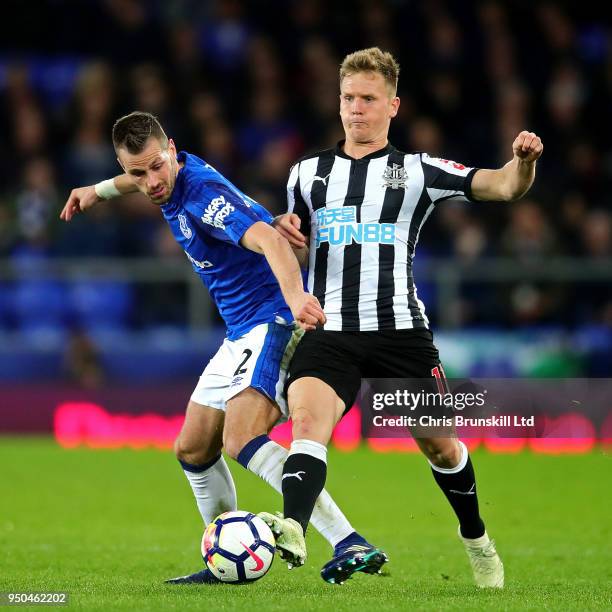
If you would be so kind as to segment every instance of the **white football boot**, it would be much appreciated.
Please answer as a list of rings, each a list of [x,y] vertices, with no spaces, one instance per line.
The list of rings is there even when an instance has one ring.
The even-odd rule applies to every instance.
[[[496,550],[494,541],[489,539],[487,532],[481,537],[474,539],[463,538],[459,529],[458,533],[465,547],[472,568],[475,581],[477,586],[481,588],[503,588],[504,584],[504,566]]]
[[[290,518],[284,519],[281,513],[274,514],[265,512],[261,512],[257,514],[270,528],[274,535],[276,540],[276,547],[281,557],[287,562],[289,569],[295,567],[304,565],[307,555],[305,540],[302,527],[298,522]]]

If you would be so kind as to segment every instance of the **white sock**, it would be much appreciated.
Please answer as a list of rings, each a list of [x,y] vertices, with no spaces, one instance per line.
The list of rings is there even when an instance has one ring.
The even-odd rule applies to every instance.
[[[249,442],[240,453],[237,460],[241,465],[257,475],[270,485],[278,492],[282,494],[282,472],[284,463],[289,453],[286,449],[271,440],[267,436],[262,435]],[[323,490],[316,501],[310,522],[333,547],[339,542],[355,531],[350,523],[327,492]]]
[[[237,502],[236,491],[233,479],[224,458],[220,454],[218,458],[206,464],[199,466],[180,461],[186,476],[191,486],[201,515],[206,526],[221,513],[237,510]]]

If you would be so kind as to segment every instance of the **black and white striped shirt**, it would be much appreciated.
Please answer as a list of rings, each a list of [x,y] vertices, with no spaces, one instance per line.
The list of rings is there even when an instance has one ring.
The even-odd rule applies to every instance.
[[[288,209],[301,217],[301,231],[310,237],[308,288],[319,300],[327,317],[326,330],[359,331],[428,328],[428,321],[422,301],[418,299],[412,272],[412,261],[421,227],[438,202],[449,199],[470,199],[472,178],[477,169],[420,153],[406,154],[389,145],[360,159],[354,159],[343,153],[340,142],[336,147],[303,158],[292,167],[288,183]]]

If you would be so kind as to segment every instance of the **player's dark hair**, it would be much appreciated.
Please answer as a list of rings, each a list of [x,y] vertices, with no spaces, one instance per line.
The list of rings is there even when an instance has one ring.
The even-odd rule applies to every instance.
[[[131,154],[138,154],[143,150],[147,141],[150,137],[154,137],[160,142],[162,149],[166,149],[168,145],[168,139],[164,131],[156,117],[148,112],[135,111],[118,119],[114,124],[112,134],[113,144],[116,151],[120,148],[124,148]]]
[[[396,94],[400,68],[398,63],[391,53],[382,51],[379,47],[371,47],[373,48],[362,49],[348,55],[344,59],[340,67],[340,84],[346,76],[361,72],[374,72],[382,75],[393,94]]]

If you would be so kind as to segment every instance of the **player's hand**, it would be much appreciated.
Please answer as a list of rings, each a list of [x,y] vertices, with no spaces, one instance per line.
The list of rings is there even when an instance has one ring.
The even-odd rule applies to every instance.
[[[294,318],[298,325],[307,332],[316,329],[317,324],[323,324],[327,321],[324,312],[317,298],[310,293],[305,292],[293,299],[289,305]]]
[[[513,143],[513,152],[515,157],[524,162],[535,162],[541,155],[543,151],[543,145],[541,140],[534,132],[522,131],[517,137]]]
[[[93,185],[89,186],[73,189],[60,215],[60,219],[69,222],[76,214],[86,211],[102,200],[96,193]]]
[[[275,229],[285,238],[286,238],[292,247],[302,248],[308,245],[305,237],[299,230],[301,223],[301,219],[297,214],[291,213],[285,214],[275,218],[272,224]]]

